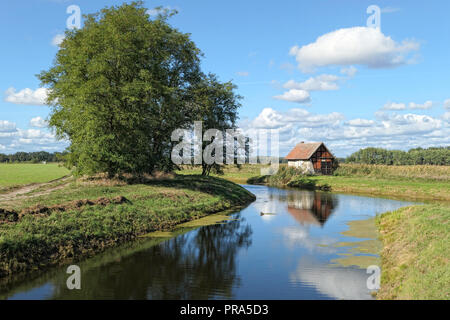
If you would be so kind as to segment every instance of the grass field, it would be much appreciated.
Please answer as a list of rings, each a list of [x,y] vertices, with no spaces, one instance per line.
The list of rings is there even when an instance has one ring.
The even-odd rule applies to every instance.
[[[35,269],[40,269],[74,258],[79,259],[90,256],[107,248],[150,232],[161,230],[169,230],[180,223],[247,204],[254,200],[254,195],[238,185],[228,181],[211,177],[191,176],[179,176],[172,179],[149,180],[144,183],[128,184],[123,181],[99,180],[86,180],[80,179],[47,195],[27,198],[18,202],[13,199],[0,202],[0,245],[0,276]]]
[[[383,244],[383,248],[381,256],[382,264],[381,288],[377,295],[377,299],[450,299],[450,231],[450,206],[434,204],[408,207],[402,208],[396,211],[385,213],[377,217],[377,223]]]
[[[56,163],[41,164],[21,163],[11,163],[13,164],[0,163],[0,190],[33,183],[42,183],[57,179],[69,174],[69,170]]]

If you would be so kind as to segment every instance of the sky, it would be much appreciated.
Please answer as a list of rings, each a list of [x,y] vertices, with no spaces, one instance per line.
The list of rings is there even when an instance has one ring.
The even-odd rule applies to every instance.
[[[238,86],[237,93],[244,97],[239,112],[239,127],[248,132],[259,129],[278,130],[280,138],[280,155],[284,156],[298,142],[323,141],[336,156],[343,157],[363,147],[377,147],[406,150],[411,148],[450,145],[450,41],[450,1],[397,1],[365,0],[319,1],[190,0],[186,1],[144,1],[151,15],[155,14],[154,8],[159,6],[179,12],[168,21],[184,33],[190,33],[193,40],[203,53],[202,71],[216,73],[221,81],[231,80]],[[3,42],[0,63],[0,153],[13,153],[19,151],[62,151],[68,145],[68,141],[58,141],[47,124],[50,108],[45,105],[46,89],[41,87],[35,75],[51,66],[71,13],[66,10],[72,5],[78,5],[82,14],[93,13],[106,6],[119,5],[125,1],[83,0],[20,0],[0,2],[0,36]],[[370,18],[376,11],[366,12],[372,4],[380,9],[380,19]]]

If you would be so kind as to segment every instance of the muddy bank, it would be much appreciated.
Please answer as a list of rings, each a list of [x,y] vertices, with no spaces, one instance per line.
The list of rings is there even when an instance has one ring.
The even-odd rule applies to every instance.
[[[35,217],[45,217],[49,216],[53,212],[63,212],[76,209],[81,209],[85,206],[89,206],[98,205],[105,206],[109,204],[115,204],[130,203],[130,201],[123,196],[117,196],[111,199],[103,197],[94,200],[84,199],[71,201],[63,204],[55,205],[51,206],[37,205],[23,209],[19,213],[13,210],[9,210],[0,208],[0,223],[12,223],[17,222],[27,215],[32,215]]]

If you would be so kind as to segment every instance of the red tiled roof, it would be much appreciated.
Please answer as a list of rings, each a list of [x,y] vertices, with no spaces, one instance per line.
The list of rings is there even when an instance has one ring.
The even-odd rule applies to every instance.
[[[310,143],[303,143],[303,142],[296,145],[285,158],[285,159],[290,160],[307,160],[311,158],[311,157],[314,153],[322,144],[322,142]]]

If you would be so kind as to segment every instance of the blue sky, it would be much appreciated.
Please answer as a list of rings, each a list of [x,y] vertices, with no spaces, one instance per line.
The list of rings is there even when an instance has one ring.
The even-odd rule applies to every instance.
[[[177,9],[180,13],[170,19],[170,23],[181,30],[192,34],[192,38],[204,54],[202,65],[204,71],[216,73],[222,81],[233,80],[238,86],[238,92],[244,97],[240,113],[240,125],[244,130],[261,129],[279,129],[282,155],[298,141],[324,141],[337,156],[345,156],[362,147],[371,146],[404,149],[419,147],[450,145],[450,21],[447,16],[450,11],[449,1],[333,1],[220,1],[194,0],[189,1],[144,1],[149,9],[159,6]],[[78,5],[83,14],[92,13],[108,5],[119,4],[124,1],[99,1],[30,0],[26,1],[2,1],[0,5],[0,35],[3,41],[0,86],[0,153],[42,150],[63,150],[67,143],[55,141],[51,131],[44,126],[50,109],[41,103],[46,90],[39,90],[39,82],[35,75],[50,66],[58,47],[52,42],[56,36],[64,32],[68,15],[65,10],[71,5]],[[377,5],[381,10],[381,30],[367,27],[366,21],[370,15],[365,12],[369,5]]]

